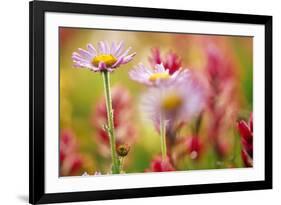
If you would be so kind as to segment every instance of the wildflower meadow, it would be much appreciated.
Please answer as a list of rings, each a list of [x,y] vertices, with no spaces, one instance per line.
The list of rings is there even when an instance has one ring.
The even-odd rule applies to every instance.
[[[94,29],[61,27],[59,31],[60,69],[60,135],[59,139],[60,159],[60,176],[86,176],[177,171],[191,171],[207,169],[218,169],[245,168],[253,166],[253,58],[253,41],[252,37],[153,32],[101,30]]]

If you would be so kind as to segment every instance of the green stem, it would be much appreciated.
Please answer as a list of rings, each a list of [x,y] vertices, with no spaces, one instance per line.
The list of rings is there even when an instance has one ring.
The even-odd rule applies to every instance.
[[[123,169],[124,161],[124,157],[120,157],[120,167],[119,165],[120,169],[120,173],[124,173]]]
[[[166,140],[166,125],[165,120],[163,114],[164,113],[160,113],[160,131],[161,145],[162,159],[163,161],[166,160],[167,155]]]
[[[104,87],[105,98],[106,102],[107,116],[107,129],[106,127],[109,136],[110,142],[111,153],[112,161],[112,173],[114,174],[118,174],[120,173],[119,162],[116,151],[116,146],[114,130],[114,122],[113,118],[114,118],[112,106],[111,92],[110,89],[110,73],[106,71],[102,72]]]

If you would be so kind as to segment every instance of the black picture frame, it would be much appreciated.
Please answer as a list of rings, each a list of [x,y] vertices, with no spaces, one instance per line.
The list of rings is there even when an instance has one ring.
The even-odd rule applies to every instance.
[[[249,190],[272,189],[272,16],[207,12],[163,9],[99,5],[40,1],[33,1],[29,3],[30,20],[29,18],[30,29],[29,38],[30,46],[30,75],[29,73],[30,81],[30,107],[29,111],[30,119],[30,126],[29,130],[30,134],[29,150],[30,154],[29,161],[29,202],[33,204],[82,201],[146,197],[191,194]],[[265,134],[265,180],[261,181],[255,181],[228,183],[190,185],[146,188],[124,189],[118,190],[96,191],[61,193],[56,193],[50,194],[45,192],[45,168],[44,155],[45,151],[44,142],[44,137],[45,128],[44,124],[45,114],[45,106],[44,45],[44,37],[45,27],[44,16],[46,12],[56,12],[122,16],[158,18],[169,19],[196,20],[202,21],[253,24],[264,25],[265,29]]]

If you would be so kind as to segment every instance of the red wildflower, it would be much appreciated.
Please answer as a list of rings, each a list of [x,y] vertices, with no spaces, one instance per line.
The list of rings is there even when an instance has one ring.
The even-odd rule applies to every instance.
[[[162,160],[162,157],[160,156],[156,156],[152,161],[150,165],[150,168],[145,171],[150,172],[160,172],[175,171],[175,169],[172,164],[171,164],[169,156],[168,158],[167,156],[166,160]]]
[[[149,58],[149,61],[153,67],[157,64],[161,64],[162,63],[165,68],[168,69],[170,74],[172,74],[176,71],[181,68],[182,62],[180,58],[177,54],[172,52],[173,51],[168,52],[164,57],[161,57],[160,50],[157,48],[152,48],[151,50],[152,54]]]
[[[241,138],[242,149],[241,154],[244,164],[248,167],[252,167],[253,149],[253,122],[252,115],[251,113],[250,118],[248,123],[243,120],[242,120],[237,123],[237,127],[240,134]]]
[[[83,163],[82,158],[78,152],[77,149],[77,142],[76,142],[74,134],[69,130],[63,130],[60,135],[60,171],[61,175],[65,176],[72,175],[77,175],[81,169]]]
[[[225,80],[231,80],[229,79],[233,78],[233,72],[230,64],[228,60],[224,58],[224,56],[220,54],[222,53],[216,47],[209,45],[206,50],[207,54],[207,65],[206,67],[208,75],[210,79],[213,83],[216,83],[216,85],[213,84],[213,86],[217,86],[219,89],[223,89],[221,80],[222,81]]]
[[[226,122],[230,122],[236,106],[234,98],[235,98],[235,82],[233,69],[232,65],[222,54],[216,47],[209,45],[206,47],[207,59],[207,63],[205,68],[208,84],[209,97],[207,105],[208,111],[209,109],[210,119],[211,119],[208,133],[209,133],[209,138],[215,149],[215,150],[219,157],[224,157],[228,150],[228,146],[222,141],[223,133],[231,124]],[[228,110],[228,112],[225,111]]]
[[[201,139],[200,140],[199,136],[190,136],[192,137],[187,137],[186,141],[187,151],[191,159],[199,159],[202,153],[203,149],[203,143]]]

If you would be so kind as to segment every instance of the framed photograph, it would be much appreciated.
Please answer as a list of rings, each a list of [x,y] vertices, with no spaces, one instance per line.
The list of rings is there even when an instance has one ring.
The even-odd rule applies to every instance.
[[[192,11],[69,3],[32,1],[30,5],[30,203],[34,204],[161,196],[266,189],[272,188],[272,16]]]

